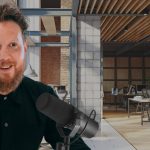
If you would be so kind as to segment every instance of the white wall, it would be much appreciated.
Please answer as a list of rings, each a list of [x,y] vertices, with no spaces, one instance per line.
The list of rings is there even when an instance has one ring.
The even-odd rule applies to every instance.
[[[36,72],[38,75],[38,77],[29,77],[35,80],[40,80],[40,54],[41,48],[39,47],[29,47],[28,50],[29,55],[28,53],[29,58],[27,59],[28,61],[28,63],[30,63],[32,67]],[[19,0],[19,7],[22,8],[40,8],[40,0]],[[27,16],[29,20],[29,29],[27,30],[34,31],[40,31],[40,17],[36,16]],[[36,42],[40,42],[40,37],[38,36],[30,36],[33,41]],[[29,66],[26,67],[28,67],[25,72],[25,75],[28,74]]]

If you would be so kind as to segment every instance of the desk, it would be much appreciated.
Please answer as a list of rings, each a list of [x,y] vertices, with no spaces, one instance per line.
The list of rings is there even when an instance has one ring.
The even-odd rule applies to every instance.
[[[128,98],[132,98],[136,95],[132,94],[116,94],[118,95],[112,94],[111,96],[111,100],[112,98],[116,107],[116,110],[117,112],[118,104],[121,106],[123,106],[123,109],[124,107],[127,112],[128,108]]]
[[[130,101],[136,102],[141,104],[141,125],[143,125],[144,119],[143,121],[144,115],[144,105],[146,104],[150,104],[150,98],[137,99],[133,98],[128,98],[128,117],[130,117]]]
[[[124,102],[126,111],[128,111],[128,98],[132,98],[136,95],[134,94],[121,94],[122,96],[122,101]]]

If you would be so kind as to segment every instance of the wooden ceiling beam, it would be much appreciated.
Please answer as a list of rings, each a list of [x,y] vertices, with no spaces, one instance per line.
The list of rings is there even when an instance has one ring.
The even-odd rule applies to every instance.
[[[78,14],[80,14],[83,1],[84,0],[80,0],[79,9],[78,10]]]
[[[113,11],[115,12],[113,13],[117,13],[120,8],[124,2],[126,0],[122,0],[118,1],[114,7]]]
[[[137,11],[134,11],[139,13],[141,11],[137,10],[142,7],[141,6],[148,0],[142,0],[142,1],[137,3],[132,9]]]
[[[122,17],[122,18],[117,20],[120,20],[116,23],[115,24],[113,28],[112,27],[112,32],[111,33],[106,35],[107,36],[107,40],[110,41],[112,38],[113,40],[113,38],[119,31],[123,29],[123,31],[125,27],[130,19],[129,17]]]
[[[110,29],[111,30],[113,29],[111,29],[110,28],[113,26],[114,23],[115,25],[115,23],[118,19],[118,17],[115,17],[115,18],[111,18],[110,22],[111,21],[109,28],[107,27],[107,28],[104,33],[101,34],[104,35],[105,35],[109,29]],[[126,1],[119,1],[119,3],[116,3],[117,8],[116,6],[114,13],[118,13],[116,12],[120,9],[121,5]],[[104,30],[106,28],[105,26]],[[113,21],[111,20],[113,19]],[[112,23],[113,22],[113,24]]]
[[[123,42],[127,39],[130,40],[138,40],[143,39],[143,37],[142,32],[146,34],[147,35],[149,34],[148,23],[143,19],[145,14],[144,10],[147,9],[150,4],[150,0],[100,0],[89,0],[91,1],[86,0],[82,1],[82,6],[81,11],[83,15],[87,14],[91,15],[97,15],[101,16],[101,22],[100,26],[101,30],[101,36],[103,40],[108,42],[113,40]],[[136,32],[136,30],[141,30],[141,33],[140,31]],[[150,13],[146,15],[149,17]],[[81,6],[81,0],[80,1],[80,8]],[[83,12],[87,13],[83,14]]]
[[[116,53],[117,57],[118,56],[128,51],[132,48],[141,44],[147,40],[150,39],[150,35],[148,36],[147,36],[142,39],[138,42],[132,45],[133,46],[128,46],[128,45],[121,50]]]
[[[114,34],[112,34],[108,37],[109,39],[110,42],[113,38],[113,41],[115,39],[117,35],[119,35],[120,32],[124,32],[122,31],[126,29],[124,28],[129,25],[127,24],[132,21],[134,18],[133,17],[131,18],[127,18],[121,21],[122,22],[118,25],[120,26],[116,26],[119,27],[115,29],[117,30],[114,30]],[[140,2],[137,0],[136,3],[134,3],[133,7],[134,5],[134,10],[133,8],[130,10],[127,11],[131,11],[131,13],[135,13],[138,8],[144,3],[141,3],[141,5],[137,2]]]
[[[127,8],[126,6],[125,13],[127,13],[133,10],[134,6],[138,4],[138,0],[133,0],[135,1],[132,0],[130,4],[130,6],[129,4]]]
[[[144,17],[137,17],[139,18],[135,18],[132,22],[129,23],[131,24],[128,24],[128,33],[132,33],[132,30],[137,28],[136,27],[139,23],[143,23],[141,22],[146,18]],[[125,36],[124,34],[122,35],[117,39],[120,41],[121,41],[127,37],[128,36],[130,36],[126,34]]]
[[[56,26],[54,18],[54,16],[41,16],[42,21],[45,29],[48,34],[56,34]]]
[[[144,11],[143,10],[143,9],[150,5],[150,1],[146,0],[143,4],[142,7],[141,5],[137,11],[138,12]]]
[[[146,22],[144,22],[146,23],[141,25],[141,23],[136,30],[135,29],[135,33],[134,30],[132,34],[129,38],[128,36],[128,40],[129,40],[132,41],[130,40],[137,41],[137,39],[141,40],[143,37],[144,36],[149,35],[150,28],[150,24]]]
[[[109,6],[108,7],[108,13],[111,13],[118,0],[112,0]]]
[[[113,8],[117,2],[119,0],[112,0],[109,6],[108,7],[108,13],[112,13],[110,12],[114,9]],[[106,24],[106,21],[110,18],[106,16],[104,17],[102,18],[104,18],[102,22],[101,21],[101,26],[104,24]]]
[[[85,5],[84,14],[86,14],[90,0],[87,0]]]
[[[90,9],[90,14],[92,14],[94,8],[97,0],[94,0],[92,4],[91,11]]]
[[[137,9],[141,7],[141,5],[142,5],[147,1],[145,0],[144,1],[139,4],[139,2],[136,7],[136,9],[135,7],[133,12],[132,10],[132,13],[136,12],[136,10],[139,14],[141,12]],[[126,32],[121,31],[121,33],[117,33],[119,34],[115,36],[118,36],[113,38],[115,39],[116,38],[117,41],[119,36],[120,37],[122,34],[126,34]],[[133,17],[132,20],[134,19]],[[128,27],[129,29],[129,24]],[[139,11],[137,11],[137,10],[138,10]],[[130,22],[131,22],[131,21],[130,20]]]
[[[125,9],[129,6],[132,0],[127,0],[129,1],[125,1],[123,5],[121,11],[120,9],[120,13],[123,13]]]
[[[108,31],[112,29],[111,28],[116,21],[118,17],[112,17],[108,20],[107,24],[104,25],[104,27],[102,27],[102,32],[101,30],[102,34],[101,32],[102,38],[103,36],[106,37],[105,35],[108,33],[106,32],[110,32]]]
[[[99,1],[99,4],[96,10],[96,13],[97,15],[101,7],[104,0],[100,0],[102,1]]]
[[[102,14],[105,12],[110,2],[110,0],[106,0],[108,1],[105,1],[104,5],[102,7],[102,11],[101,9]]]
[[[105,34],[105,31],[106,33],[108,29],[112,24],[113,26],[113,24],[117,18],[118,17],[113,18],[115,17],[112,16],[108,17],[107,22],[107,23],[104,24],[104,27],[103,25],[101,29],[103,34]],[[118,11],[116,10],[113,12],[116,13]],[[108,26],[109,26],[109,27],[108,28]]]

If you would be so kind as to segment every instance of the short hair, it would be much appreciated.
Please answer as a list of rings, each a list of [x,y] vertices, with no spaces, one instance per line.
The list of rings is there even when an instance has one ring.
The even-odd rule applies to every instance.
[[[13,21],[20,26],[20,27],[21,28],[23,35],[26,30],[27,30],[28,26],[27,19],[22,13],[15,3],[5,3],[2,5],[0,5],[0,22],[7,21]]]

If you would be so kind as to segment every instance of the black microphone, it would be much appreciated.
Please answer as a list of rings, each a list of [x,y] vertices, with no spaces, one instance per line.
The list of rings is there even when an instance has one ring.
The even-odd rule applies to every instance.
[[[80,126],[80,130],[79,128],[78,133],[81,133],[83,129],[84,131],[82,135],[89,138],[93,137],[96,133],[99,127],[99,124],[93,119],[87,116],[82,112],[73,106],[61,100],[54,96],[49,93],[42,93],[38,98],[36,104],[37,109],[42,113],[52,119],[58,124],[59,124],[64,127],[66,127],[72,130],[78,123]]]

